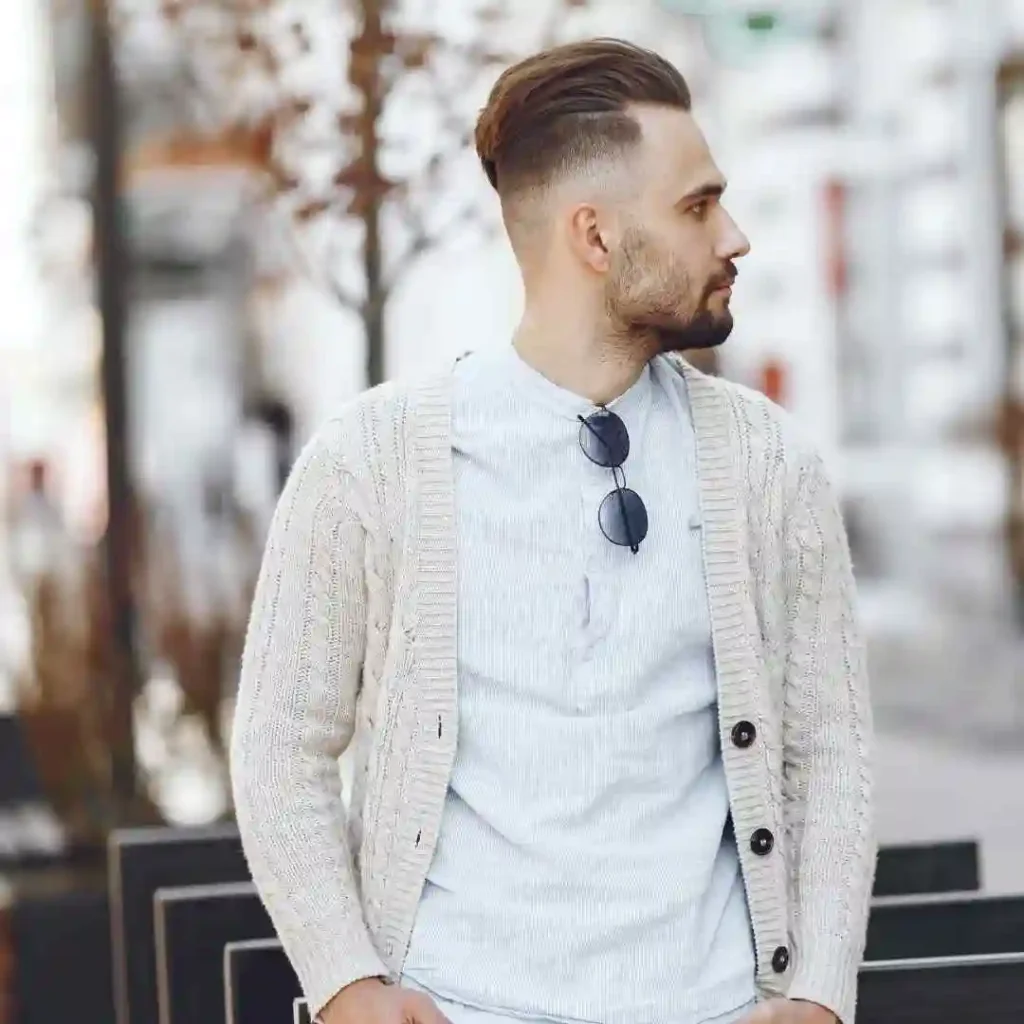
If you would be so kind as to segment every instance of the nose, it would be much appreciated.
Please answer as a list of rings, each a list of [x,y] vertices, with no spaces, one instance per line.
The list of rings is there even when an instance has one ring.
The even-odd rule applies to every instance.
[[[740,258],[748,254],[751,248],[749,240],[736,223],[730,214],[722,208],[722,228],[719,243],[719,249],[718,256],[723,260],[731,260]]]

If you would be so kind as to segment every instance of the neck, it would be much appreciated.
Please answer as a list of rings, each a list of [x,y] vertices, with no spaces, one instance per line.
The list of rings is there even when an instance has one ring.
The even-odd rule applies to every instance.
[[[617,338],[609,327],[584,315],[566,315],[564,310],[556,313],[528,305],[514,337],[514,347],[521,358],[553,383],[598,405],[608,404],[626,392],[637,381],[653,354],[652,348],[639,339]]]

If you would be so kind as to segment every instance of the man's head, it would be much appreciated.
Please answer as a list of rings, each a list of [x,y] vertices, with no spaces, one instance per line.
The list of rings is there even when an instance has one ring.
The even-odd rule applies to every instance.
[[[650,352],[705,348],[722,343],[732,329],[728,286],[736,274],[734,261],[748,251],[748,243],[720,203],[724,181],[693,118],[689,88],[677,69],[653,52],[620,41],[600,39],[562,46],[540,53],[506,70],[496,83],[476,126],[476,148],[484,170],[500,197],[506,225],[529,291],[538,284],[599,304],[615,337],[645,345]]]

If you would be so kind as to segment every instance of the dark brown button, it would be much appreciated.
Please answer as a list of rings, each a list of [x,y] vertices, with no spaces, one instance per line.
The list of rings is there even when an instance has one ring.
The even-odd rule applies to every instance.
[[[788,969],[790,961],[790,954],[788,948],[784,946],[780,946],[774,952],[772,959],[772,967],[774,972],[779,974],[784,973]]]
[[[752,851],[759,856],[766,856],[771,852],[774,846],[774,837],[770,830],[763,828],[759,828],[753,833],[750,843]]]
[[[735,724],[731,732],[732,741],[735,746],[742,749],[748,748],[754,743],[756,736],[756,729],[752,723],[744,720]]]

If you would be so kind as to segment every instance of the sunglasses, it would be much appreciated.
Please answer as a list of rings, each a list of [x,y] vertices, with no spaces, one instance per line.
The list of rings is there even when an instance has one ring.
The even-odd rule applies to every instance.
[[[598,512],[598,522],[603,535],[613,544],[629,548],[635,555],[648,532],[648,513],[643,501],[636,492],[626,487],[622,467],[630,451],[630,439],[625,424],[619,416],[607,408],[602,407],[588,417],[578,416],[580,424],[579,443],[583,452],[590,461],[599,466],[611,469],[615,487],[601,502]]]

